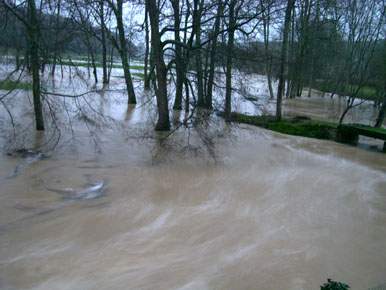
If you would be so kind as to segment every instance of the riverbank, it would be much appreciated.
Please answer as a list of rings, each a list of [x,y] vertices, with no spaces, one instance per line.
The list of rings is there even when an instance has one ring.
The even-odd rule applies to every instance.
[[[281,133],[298,136],[313,138],[317,139],[337,141],[338,142],[356,145],[358,141],[358,135],[362,135],[384,140],[386,136],[386,129],[380,128],[374,128],[369,126],[359,125],[347,125],[341,126],[337,123],[313,120],[311,118],[304,116],[298,116],[291,118],[284,118],[280,121],[278,121],[272,116],[254,116],[238,113],[232,113],[231,120],[233,122],[248,124],[260,127]],[[383,150],[385,153],[385,145]],[[360,127],[360,133],[358,131]]]

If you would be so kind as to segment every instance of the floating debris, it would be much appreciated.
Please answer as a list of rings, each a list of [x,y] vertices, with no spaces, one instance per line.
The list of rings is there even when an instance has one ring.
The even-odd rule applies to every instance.
[[[89,185],[84,188],[80,189],[66,188],[63,189],[47,188],[47,190],[60,194],[63,198],[63,199],[70,200],[84,200],[95,199],[101,197],[104,193],[105,186],[105,182],[103,181],[99,181]]]

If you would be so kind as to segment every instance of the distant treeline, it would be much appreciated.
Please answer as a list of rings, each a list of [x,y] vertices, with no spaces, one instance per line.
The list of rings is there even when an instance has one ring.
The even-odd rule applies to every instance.
[[[86,60],[88,54],[93,53],[96,57],[100,57],[102,53],[102,46],[100,41],[97,40],[101,38],[101,27],[94,25],[87,19],[77,20],[72,17],[60,15],[55,15],[40,11],[39,18],[41,56],[46,59],[73,55],[78,60],[82,59]],[[0,10],[1,14],[0,21],[0,54],[7,54],[22,58],[28,55],[28,38],[25,26],[15,18],[13,14],[6,10]],[[132,57],[138,56],[141,52],[136,45],[127,39],[129,52]],[[17,8],[19,14],[24,16],[26,20],[28,16],[26,8]],[[107,51],[113,48],[112,42],[106,41]],[[85,37],[86,31],[89,37]]]

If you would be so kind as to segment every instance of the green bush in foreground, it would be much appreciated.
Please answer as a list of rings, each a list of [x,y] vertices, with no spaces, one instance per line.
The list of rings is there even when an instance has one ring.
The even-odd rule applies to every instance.
[[[337,282],[330,279],[328,279],[327,282],[322,285],[320,289],[323,290],[346,290],[350,289],[349,285],[346,284],[341,282]]]

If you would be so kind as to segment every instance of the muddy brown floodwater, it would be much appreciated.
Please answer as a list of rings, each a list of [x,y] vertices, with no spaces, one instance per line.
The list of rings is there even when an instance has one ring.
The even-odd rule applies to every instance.
[[[209,152],[200,142],[199,134],[192,130],[188,147],[180,144],[189,134],[183,130],[174,134],[164,146],[157,141],[163,137],[153,133],[151,139],[141,129],[147,126],[141,119],[149,113],[140,105],[127,111],[124,98],[121,103],[107,101],[101,106],[106,114],[113,110],[119,125],[96,129],[92,136],[82,127],[75,127],[77,137],[67,141],[65,132],[55,151],[45,152],[40,157],[26,151],[10,156],[3,154],[0,159],[0,289],[60,290],[69,289],[238,289],[287,290],[316,289],[329,278],[346,282],[354,289],[365,289],[386,284],[386,157],[380,153],[326,141],[288,136],[245,125],[227,127],[220,119],[216,121],[220,129],[214,133]]]

